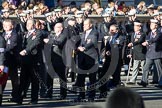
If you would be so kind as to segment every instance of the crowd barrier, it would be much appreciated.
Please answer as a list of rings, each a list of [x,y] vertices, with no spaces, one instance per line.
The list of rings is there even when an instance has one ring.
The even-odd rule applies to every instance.
[[[137,19],[143,22],[147,21],[152,18],[153,18],[153,16],[140,14],[136,14]],[[100,21],[104,20],[103,19],[103,16],[101,15],[88,15],[89,18],[92,19],[97,22]],[[127,19],[128,17],[128,15],[118,15],[113,17],[118,21],[123,21]],[[40,15],[38,16],[34,15],[34,18],[37,19],[45,19],[46,18],[45,15]],[[15,15],[10,15],[9,18],[13,19],[17,19],[17,16]],[[64,18],[71,16],[75,16],[73,15],[62,15],[63,19]]]

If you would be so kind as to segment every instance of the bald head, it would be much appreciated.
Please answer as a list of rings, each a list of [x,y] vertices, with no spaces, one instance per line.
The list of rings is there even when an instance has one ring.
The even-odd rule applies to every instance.
[[[56,34],[58,34],[62,32],[63,28],[63,24],[61,23],[56,23],[54,27],[54,30]]]
[[[28,21],[27,19],[26,27],[29,32],[31,30],[34,29],[35,25],[35,20],[33,19],[29,19]]]
[[[84,25],[84,31],[90,30],[92,27],[92,23],[91,19],[85,19],[84,23],[83,27]]]

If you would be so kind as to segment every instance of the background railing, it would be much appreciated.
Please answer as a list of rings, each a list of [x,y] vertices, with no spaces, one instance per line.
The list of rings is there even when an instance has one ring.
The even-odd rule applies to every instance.
[[[137,14],[136,16],[138,20],[139,20],[143,22],[150,20],[149,19],[153,18],[153,16],[140,14]],[[103,16],[101,15],[88,15],[88,17],[92,19],[98,21],[96,22],[101,21],[103,20]],[[118,21],[124,21],[127,17],[128,19],[128,15],[117,15],[119,16],[114,16],[114,18]],[[34,15],[34,18],[37,19],[45,19],[45,16],[44,15],[40,15],[38,16]],[[16,15],[10,15],[9,18],[13,19],[17,19]],[[63,19],[64,18],[71,16],[75,16],[73,15],[62,15]]]

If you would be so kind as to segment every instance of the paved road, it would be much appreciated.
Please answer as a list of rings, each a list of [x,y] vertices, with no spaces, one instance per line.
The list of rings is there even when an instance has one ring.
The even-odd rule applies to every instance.
[[[78,108],[82,106],[89,105],[102,106],[100,107],[105,108],[105,100],[100,100],[96,99],[97,102],[73,102],[72,100],[76,98],[77,96],[76,94],[68,93],[67,100],[64,100],[60,101],[56,100],[57,96],[59,96],[59,84],[54,84],[54,89],[53,98],[51,99],[39,99],[39,103],[35,105],[30,105],[26,104],[30,101],[30,91],[29,89],[27,97],[28,98],[24,99],[23,105],[17,105],[14,103],[10,103],[6,101],[10,98],[12,97],[10,96],[11,90],[11,84],[10,79],[7,84],[6,89],[4,92],[3,102],[3,106],[1,107],[10,107],[12,108],[17,107],[21,108],[34,107],[40,108],[44,107],[53,108]],[[132,86],[128,85],[125,85],[131,88],[133,90],[139,93],[143,97],[145,104],[146,108],[162,108],[162,89],[155,88],[154,85],[150,85],[146,88],[141,87],[137,85]],[[126,76],[122,76],[122,81],[125,82],[126,80]],[[142,76],[138,77],[138,82],[141,77]],[[110,94],[113,90],[112,90],[108,93]],[[67,84],[70,86],[71,84],[72,83]],[[97,95],[98,97],[98,93],[97,91]],[[58,81],[53,81],[56,82]],[[151,77],[150,78],[151,80]]]

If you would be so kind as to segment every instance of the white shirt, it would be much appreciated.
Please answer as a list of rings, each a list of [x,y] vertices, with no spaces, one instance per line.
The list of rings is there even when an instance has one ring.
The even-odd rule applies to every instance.
[[[11,35],[12,30],[10,31],[4,32],[9,35],[10,33]]]
[[[85,40],[86,40],[88,36],[92,30],[92,29],[88,30],[87,30],[85,34]]]

